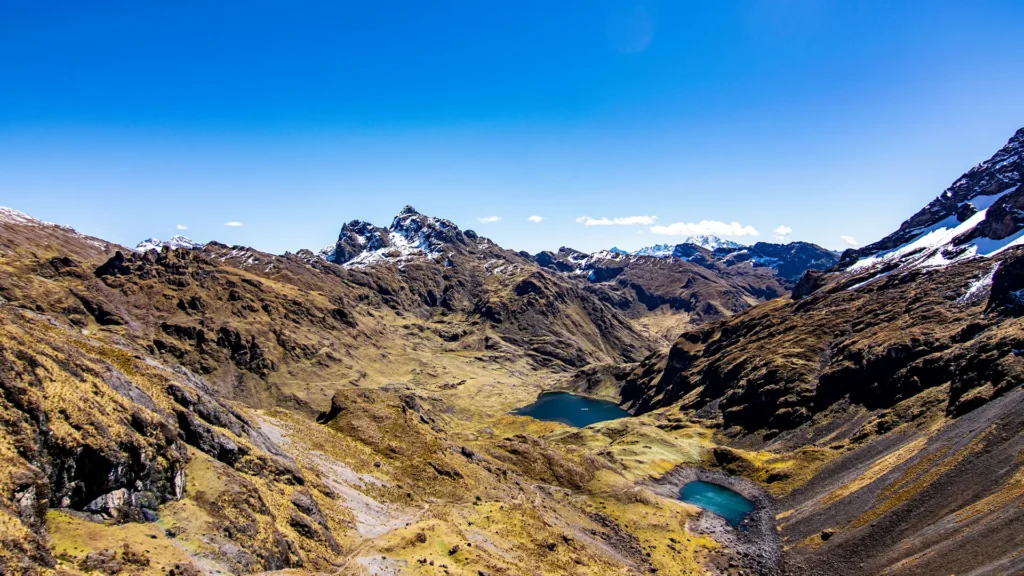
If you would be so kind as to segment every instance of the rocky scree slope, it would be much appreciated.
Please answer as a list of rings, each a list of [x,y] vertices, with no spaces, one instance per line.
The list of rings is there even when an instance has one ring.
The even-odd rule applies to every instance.
[[[1024,405],[1024,247],[1005,241],[990,251],[984,241],[1012,239],[1014,226],[1000,228],[999,239],[981,235],[952,236],[949,245],[969,236],[978,250],[944,255],[942,243],[911,253],[884,252],[932,234],[928,227],[950,218],[948,211],[976,202],[972,230],[986,222],[999,205],[998,222],[1007,222],[1019,177],[1016,152],[1024,130],[991,160],[975,168],[895,234],[861,252],[844,254],[845,270],[809,271],[796,285],[791,299],[779,299],[683,334],[668,351],[653,355],[621,378],[621,398],[637,412],[682,411],[692,419],[720,428],[719,436],[734,447],[788,454],[800,465],[759,479],[781,498],[780,526],[789,543],[791,568],[797,573],[835,572],[849,574],[1015,573],[1024,570],[1020,556],[1024,501],[1024,428],[1020,418]]]

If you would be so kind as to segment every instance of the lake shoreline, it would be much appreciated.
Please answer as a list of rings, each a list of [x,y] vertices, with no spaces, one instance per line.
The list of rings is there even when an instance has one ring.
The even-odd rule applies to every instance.
[[[681,466],[648,483],[647,487],[660,496],[680,501],[680,489],[689,482],[700,481],[719,485],[731,489],[754,503],[755,507],[743,523],[745,530],[740,530],[733,527],[723,518],[713,513],[704,511],[690,524],[690,528],[696,532],[711,536],[726,546],[716,561],[723,569],[734,563],[756,574],[770,576],[782,573],[782,541],[775,524],[776,507],[774,498],[755,482],[741,477],[731,476],[719,470],[693,466]]]
[[[513,415],[529,417],[542,421],[559,422],[577,428],[583,428],[592,424],[606,421],[632,417],[630,413],[613,402],[602,399],[565,391],[547,391],[539,394],[534,402],[511,411]]]

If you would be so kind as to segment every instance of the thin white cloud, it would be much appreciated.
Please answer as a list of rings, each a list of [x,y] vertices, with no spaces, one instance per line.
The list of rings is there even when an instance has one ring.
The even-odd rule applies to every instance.
[[[224,226],[231,227],[241,227],[245,225],[241,222],[235,221],[224,222]]]
[[[657,220],[657,216],[641,216],[619,217],[611,219],[604,217],[597,219],[586,216],[582,216],[576,219],[576,222],[589,226],[626,225],[651,225]]]
[[[180,230],[185,231],[183,230],[188,230],[188,226],[183,225],[181,224],[177,224],[176,227],[177,230]]]
[[[774,236],[776,239],[781,241],[785,240],[788,236],[792,234],[792,228],[785,225],[781,225],[773,230]]]
[[[536,215],[530,215],[527,220],[534,223],[539,223],[545,219],[546,218]]]
[[[851,247],[855,247],[860,244],[852,237],[847,235],[841,235],[840,238],[842,240]]]
[[[735,221],[730,223],[715,221],[704,220],[698,223],[677,222],[666,226],[655,226],[650,229],[651,233],[660,235],[683,236],[704,235],[727,236],[739,237],[746,236],[758,236],[759,232],[753,227],[749,225],[742,225]]]
[[[481,223],[491,223],[496,222],[501,220],[501,218],[497,216],[492,216],[488,217],[481,217],[477,219]]]

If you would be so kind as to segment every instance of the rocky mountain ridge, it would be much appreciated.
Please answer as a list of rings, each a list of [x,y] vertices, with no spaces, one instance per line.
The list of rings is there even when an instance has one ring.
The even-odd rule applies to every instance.
[[[463,231],[449,220],[424,215],[406,205],[387,228],[357,220],[344,224],[335,243],[314,254],[305,250],[296,254],[311,266],[321,266],[317,260],[374,275],[378,266],[384,275],[391,265],[402,271],[411,265],[425,270],[440,264],[451,275],[454,258],[483,265],[487,274],[504,274],[529,268],[528,258],[543,267],[564,273],[603,302],[634,319],[652,313],[679,315],[678,321],[659,319],[654,331],[669,336],[683,326],[731,315],[757,302],[783,295],[805,269],[831,266],[833,253],[806,243],[775,244],[759,243],[748,247],[712,236],[695,236],[680,244],[649,247],[630,254],[612,250],[588,255],[565,248],[554,254],[546,251],[535,256],[504,250],[471,230]],[[224,258],[234,260],[246,255],[238,264],[247,268],[266,261],[265,272],[273,269],[272,257],[245,247],[234,247]],[[163,247],[195,249],[203,246],[178,235],[165,243],[152,237],[136,246],[138,251],[158,250]],[[635,270],[615,283],[609,283],[627,267],[647,267],[651,270]],[[774,280],[761,269],[773,269],[780,280]],[[704,270],[680,262],[693,262]],[[428,304],[433,296],[423,295]]]
[[[765,267],[774,270],[782,280],[792,286],[808,269],[823,270],[833,267],[839,260],[836,253],[813,244],[804,242],[774,243],[760,242],[747,246],[709,236],[691,238],[679,244],[659,244],[628,252],[615,248],[590,254],[562,246],[557,252],[544,251],[534,257],[542,266],[556,269],[563,272],[588,275],[600,266],[599,262],[610,260],[645,262],[645,258],[679,259],[696,263],[715,270],[715,263],[729,268],[747,263],[754,267]],[[599,272],[593,278],[604,278]]]
[[[682,314],[691,322],[696,324],[725,317],[743,310],[760,301],[778,297],[786,293],[786,288],[773,273],[766,268],[747,266],[732,269],[710,259],[623,255],[607,251],[589,254],[562,247],[557,253],[542,252],[533,257],[540,266],[581,280],[589,291],[633,318],[654,314]],[[694,248],[704,254],[709,252],[704,249]]]
[[[544,251],[533,257],[539,266],[579,279],[587,289],[632,318],[638,319],[656,332],[672,340],[683,328],[728,317],[759,303],[785,295],[805,271],[831,268],[838,260],[835,253],[812,244],[798,242],[775,244],[759,242],[751,246],[721,246],[713,250],[693,243],[655,246],[632,253],[610,250],[587,254],[564,246],[556,252]]]
[[[843,253],[840,265],[844,268],[883,268],[887,269],[915,267],[934,268],[979,256],[992,256],[1009,247],[1024,243],[1021,237],[1024,226],[1024,190],[1020,186],[1024,177],[1024,127],[1015,133],[1003,147],[987,160],[970,169],[926,206],[903,223],[898,230],[879,241],[859,249],[851,249]]]

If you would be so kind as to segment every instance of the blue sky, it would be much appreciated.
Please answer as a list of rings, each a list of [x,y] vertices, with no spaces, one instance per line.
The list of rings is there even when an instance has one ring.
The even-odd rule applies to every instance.
[[[779,225],[792,229],[787,237],[838,249],[848,246],[842,235],[867,244],[890,232],[971,166],[991,156],[1024,122],[1024,2],[738,0],[734,2],[260,2],[39,2],[0,0],[0,203],[122,244],[179,233],[278,252],[330,244],[342,223],[357,218],[385,225],[405,203],[473,229],[508,247],[533,251],[567,245],[586,250],[679,241],[672,233],[711,230],[748,234],[734,241],[772,240]]]

